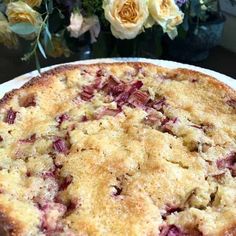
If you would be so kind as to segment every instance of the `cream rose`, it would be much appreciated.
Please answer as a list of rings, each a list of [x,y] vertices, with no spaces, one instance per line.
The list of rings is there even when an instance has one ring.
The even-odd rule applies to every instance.
[[[30,23],[35,26],[40,24],[42,21],[41,15],[37,12],[32,9],[27,3],[20,1],[16,1],[18,2],[12,2],[8,4],[6,13],[8,17],[8,19],[11,24],[20,23]]]
[[[70,33],[70,36],[76,38],[78,38],[80,35],[80,33],[83,21],[83,16],[79,13],[72,13],[70,19],[70,24],[67,28],[67,29]]]
[[[147,0],[104,0],[103,4],[103,8],[105,13],[105,17],[111,24],[111,30],[114,36],[121,39],[130,39],[134,38],[141,32],[144,27],[144,25],[147,20],[149,15],[148,8]]]
[[[33,7],[37,6],[35,7],[39,7],[41,5],[42,1],[43,0],[25,0],[25,1],[29,6]]]
[[[168,33],[169,37],[173,39],[173,38],[177,36],[177,31],[176,26],[182,23],[184,14],[182,12],[178,7],[175,2],[174,0],[149,0],[149,10],[151,15],[158,24],[162,27],[164,32]]]

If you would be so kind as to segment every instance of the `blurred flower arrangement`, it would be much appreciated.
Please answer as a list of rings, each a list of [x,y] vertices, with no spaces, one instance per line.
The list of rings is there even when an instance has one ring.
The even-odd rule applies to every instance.
[[[183,26],[184,26],[187,32],[188,28],[188,23],[196,23],[197,25],[201,22],[206,22],[210,20],[214,17],[218,16],[220,13],[219,1],[217,0],[190,0],[185,4],[184,9],[185,17]],[[197,32],[197,27],[196,29],[196,34]]]
[[[163,32],[168,34],[171,39],[177,37],[177,26],[182,23],[184,16],[183,12],[180,10],[180,6],[184,4],[186,0],[90,0],[23,0],[19,1],[9,0],[0,0],[0,43],[10,48],[16,48],[21,44],[22,40],[27,40],[30,46],[29,51],[24,55],[23,60],[28,60],[34,56],[37,66],[39,67],[38,53],[40,52],[44,58],[51,57],[69,56],[72,50],[69,45],[71,40],[83,37],[85,42],[94,43],[97,41],[100,31],[109,29],[112,34],[115,38],[128,40],[136,38],[139,34],[152,27],[157,24],[162,28]]]

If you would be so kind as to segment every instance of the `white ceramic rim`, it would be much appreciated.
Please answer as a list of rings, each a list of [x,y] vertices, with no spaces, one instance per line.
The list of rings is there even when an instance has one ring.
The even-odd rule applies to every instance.
[[[183,68],[190,69],[192,70],[201,72],[211,76],[224,83],[231,87],[231,88],[236,89],[236,80],[230,77],[217,72],[199,67],[181,63],[179,63],[171,61],[154,59],[138,58],[110,58],[108,59],[97,59],[87,60],[77,61],[69,63],[66,63],[50,66],[42,69],[42,72],[44,72],[59,66],[73,64],[71,65],[82,64],[104,63],[125,62],[146,62],[172,69],[179,68]],[[32,78],[39,75],[37,71],[32,71],[32,72],[22,75],[14,79],[4,83],[0,85],[0,98],[4,96],[5,93],[10,91],[13,89],[19,88],[24,84],[30,80]]]

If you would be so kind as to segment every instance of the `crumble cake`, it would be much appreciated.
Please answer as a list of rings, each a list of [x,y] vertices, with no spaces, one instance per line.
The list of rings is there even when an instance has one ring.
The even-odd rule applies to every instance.
[[[1,235],[22,236],[81,236],[120,235],[175,236],[200,235],[209,236],[236,235],[236,94],[234,90],[207,75],[184,69],[171,70],[144,63],[116,63],[112,64],[77,65],[60,67],[45,73],[41,77],[35,78],[21,88],[5,95],[0,104],[0,215]]]

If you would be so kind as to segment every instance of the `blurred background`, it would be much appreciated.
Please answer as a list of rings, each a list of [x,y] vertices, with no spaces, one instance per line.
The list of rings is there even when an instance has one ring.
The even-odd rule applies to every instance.
[[[149,28],[133,39],[119,39],[112,34],[110,30],[110,26],[105,23],[101,25],[100,33],[95,43],[91,43],[91,31],[86,31],[77,37],[71,37],[71,29],[65,30],[65,26],[72,25],[71,19],[68,15],[67,19],[64,15],[73,13],[73,6],[63,5],[66,1],[56,1],[62,11],[51,16],[47,26],[45,35],[50,39],[53,49],[47,51],[47,45],[38,45],[40,53],[38,53],[35,65],[35,58],[27,58],[26,52],[32,48],[32,41],[25,40],[25,37],[19,37],[17,49],[10,49],[0,43],[0,82],[2,83],[25,73],[36,69],[36,64],[42,68],[43,67],[55,64],[93,58],[120,57],[140,57],[170,60],[195,65],[214,70],[232,77],[236,79],[236,0],[190,0],[187,2],[182,0],[181,2],[177,3],[185,14],[183,22],[178,27],[178,36],[172,40],[168,35],[163,33],[163,29],[158,25]],[[27,29],[14,27],[14,33],[22,34],[17,31]],[[61,25],[64,27],[62,40],[62,35]],[[100,17],[99,12],[93,12],[96,14]],[[64,14],[63,18],[60,14]],[[25,60],[22,60],[23,56]]]

